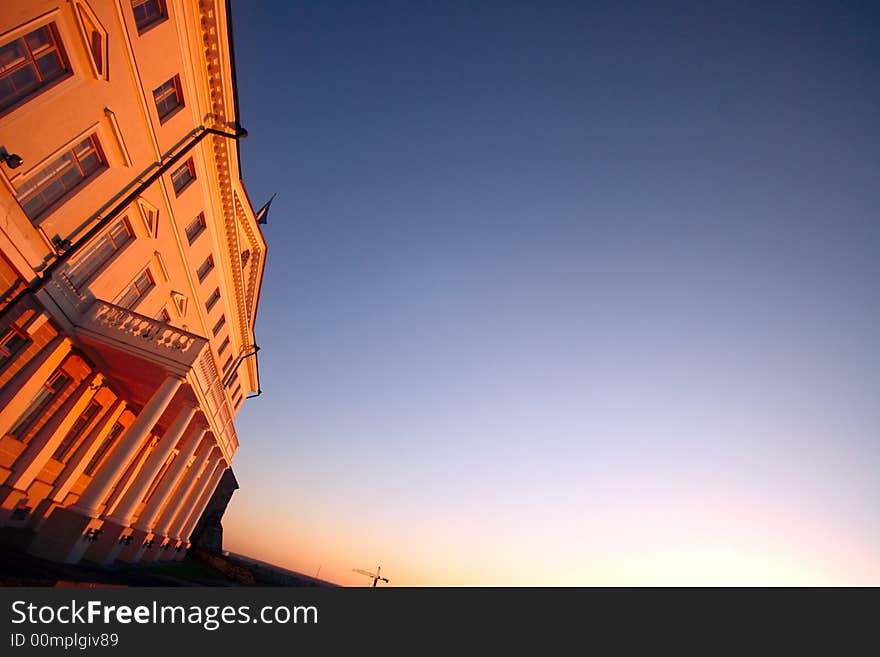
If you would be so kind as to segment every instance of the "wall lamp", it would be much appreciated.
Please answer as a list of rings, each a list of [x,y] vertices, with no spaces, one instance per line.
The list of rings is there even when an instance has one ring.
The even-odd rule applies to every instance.
[[[0,148],[0,158],[10,169],[14,169],[20,167],[23,163],[23,159],[19,155],[12,153],[8,153],[5,148]]]

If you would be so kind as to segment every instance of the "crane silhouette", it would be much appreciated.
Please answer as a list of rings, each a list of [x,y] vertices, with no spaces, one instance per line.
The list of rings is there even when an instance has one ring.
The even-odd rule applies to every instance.
[[[360,574],[365,575],[373,579],[372,587],[376,587],[379,580],[388,583],[391,581],[387,578],[381,576],[381,566],[377,566],[376,574],[365,570],[359,569],[354,569],[352,571]]]

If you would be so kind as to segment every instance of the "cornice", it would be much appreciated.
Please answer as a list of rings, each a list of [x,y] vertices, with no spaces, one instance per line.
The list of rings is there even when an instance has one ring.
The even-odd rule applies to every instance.
[[[222,209],[228,257],[237,313],[237,323],[242,347],[250,344],[248,313],[237,234],[236,203],[231,174],[232,166],[229,153],[229,140],[212,135],[211,140],[216,176]],[[220,29],[217,22],[217,4],[212,0],[199,0],[198,8],[211,116],[219,129],[227,129],[231,125],[237,125],[237,120],[231,107],[227,115],[227,102],[224,91],[224,75],[221,57]]]

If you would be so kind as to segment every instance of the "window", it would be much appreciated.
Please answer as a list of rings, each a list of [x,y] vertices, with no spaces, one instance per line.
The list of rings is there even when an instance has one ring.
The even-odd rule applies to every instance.
[[[157,320],[170,325],[171,317],[166,308],[163,308],[156,317]]]
[[[131,0],[132,7],[139,36],[150,28],[167,19],[167,12],[165,4],[165,0]]]
[[[225,387],[228,389],[232,388],[237,382],[238,384],[238,374],[236,373],[232,376],[231,380],[226,383]]]
[[[161,123],[163,123],[184,106],[183,98],[179,76],[175,76],[161,85],[157,88],[153,90],[154,100],[156,104],[157,112]]]
[[[140,301],[155,285],[154,280],[148,268],[137,277],[123,294],[118,303],[118,305],[128,309],[134,308]]]
[[[172,182],[175,193],[178,196],[196,179],[194,163],[191,157],[186,162],[174,171],[171,175]]]
[[[203,213],[200,213],[186,228],[186,233],[189,245],[192,245],[196,239],[204,230],[206,226],[206,221]]]
[[[23,442],[27,442],[50,417],[51,413],[44,413],[72,382],[72,377],[62,370],[58,370],[48,380],[30,402],[19,420],[9,433]]]
[[[225,362],[222,369],[223,369],[223,373],[226,374],[231,367],[232,365],[233,360],[232,355],[230,355]]]
[[[197,271],[197,275],[200,282],[204,281],[205,278],[208,274],[214,267],[214,262],[213,258],[210,254],[205,261],[200,265]]]
[[[214,326],[212,330],[212,334],[215,338],[226,323],[225,316],[223,314]]]
[[[92,476],[108,451],[113,445],[126,428],[120,422],[116,422],[107,437],[102,443],[83,472],[88,476]]]
[[[60,41],[55,23],[50,23],[10,43],[0,46],[0,112],[7,110],[21,101],[46,89],[55,82],[71,74],[71,70]]]
[[[33,221],[44,214],[71,192],[84,184],[107,166],[105,158],[95,135],[90,135],[31,176],[16,188],[16,196],[26,215]]]
[[[230,345],[230,341],[228,337],[226,337],[220,346],[218,350],[218,356],[222,356],[225,351],[229,346]]]
[[[116,223],[105,233],[75,262],[67,273],[67,277],[74,287],[79,288],[105,267],[133,238],[133,232],[126,218]]]
[[[220,293],[219,288],[216,288],[211,295],[205,303],[206,309],[209,313],[212,309],[220,299]]]
[[[76,420],[54,453],[53,458],[63,462],[68,454],[78,442],[94,419],[95,419],[103,407],[98,403],[92,400],[83,413]]]
[[[0,337],[0,369],[9,362],[22,350],[31,342],[30,338],[23,332],[15,326],[10,326]]]

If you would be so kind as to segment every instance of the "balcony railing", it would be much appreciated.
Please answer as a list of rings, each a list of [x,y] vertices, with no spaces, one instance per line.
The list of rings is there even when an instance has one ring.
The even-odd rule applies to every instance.
[[[45,289],[78,334],[93,341],[132,352],[180,374],[185,374],[195,362],[207,343],[207,339],[163,322],[100,299],[91,299],[77,290],[62,273],[53,276]]]

